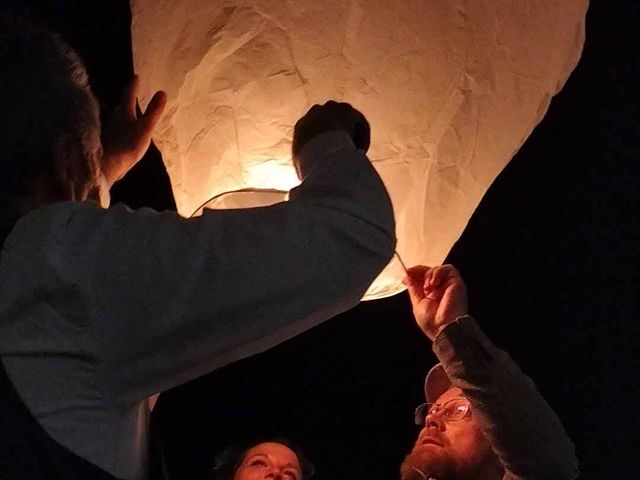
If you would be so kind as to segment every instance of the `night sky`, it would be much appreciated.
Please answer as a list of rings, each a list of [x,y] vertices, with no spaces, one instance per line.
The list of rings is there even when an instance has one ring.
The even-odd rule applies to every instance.
[[[587,19],[587,35],[583,57],[561,93],[554,98],[548,114],[489,190],[448,259],[460,269],[468,286],[472,313],[492,339],[513,356],[558,413],[576,445],[585,479],[640,479],[640,390],[638,386],[640,330],[638,312],[638,215],[636,187],[640,184],[638,108],[640,2],[633,0],[612,2],[592,0]],[[219,449],[250,434],[286,436],[299,440],[317,467],[316,479],[397,480],[398,465],[419,431],[413,423],[413,408],[422,401],[423,376],[435,361],[429,343],[414,324],[406,293],[389,299],[365,303],[315,329],[265,353],[237,363],[163,395],[157,407],[171,473],[175,479],[199,478]],[[10,1],[13,9],[58,31],[83,56],[104,111],[114,107],[132,72],[130,15],[127,1]],[[135,207],[148,206],[161,210],[176,208],[158,151],[153,151],[112,191],[113,199]]]

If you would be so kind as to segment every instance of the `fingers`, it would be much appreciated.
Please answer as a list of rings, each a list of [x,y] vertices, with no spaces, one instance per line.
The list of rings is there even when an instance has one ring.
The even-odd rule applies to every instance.
[[[415,266],[407,269],[407,276],[403,281],[404,284],[408,286],[412,285],[420,289],[425,293],[429,291],[433,286],[433,277],[438,267],[419,266]]]
[[[360,112],[356,111],[358,115],[358,120],[354,126],[353,139],[356,148],[360,150],[366,154],[370,146],[370,138],[371,134],[370,129],[370,125],[366,119]]]
[[[460,277],[460,276],[457,270],[454,266],[449,264],[445,264],[440,266],[434,267],[430,273],[429,287],[436,288],[441,286],[445,283],[453,280]]]
[[[304,119],[306,117],[312,117],[318,114],[320,110],[321,112],[322,106],[318,104],[314,104],[307,112],[299,121]]]
[[[434,287],[441,286],[448,277],[449,273],[449,269],[444,266],[433,268],[433,272],[431,276],[431,280],[430,285]]]
[[[156,126],[163,114],[167,103],[167,97],[166,93],[162,91],[158,91],[153,96],[141,118],[142,125],[143,130],[150,134]]]
[[[403,283],[408,286],[415,284],[422,286],[424,279],[425,274],[429,271],[431,267],[425,266],[417,266],[411,267],[407,269],[407,274],[403,280]]]
[[[446,282],[461,277],[455,266],[448,264],[437,266],[436,267],[420,266],[411,267],[407,271],[407,276],[403,279],[403,283],[409,287],[422,288],[426,292],[432,289],[440,287]]]
[[[134,74],[131,80],[125,89],[122,102],[118,108],[124,109],[128,121],[135,122],[137,119],[143,134],[151,133],[159,121],[166,107],[167,100],[167,96],[165,92],[161,91],[156,92],[151,99],[145,111],[138,120],[137,108],[137,99],[140,88],[140,77]]]
[[[414,266],[407,269],[407,274],[412,277],[421,276],[433,267],[418,265],[418,266]]]
[[[138,75],[134,75],[132,79],[129,83],[125,89],[124,95],[122,101],[121,106],[124,107],[129,118],[134,119],[136,118],[136,106],[137,98],[140,86],[140,81]]]
[[[429,271],[431,267],[423,266],[417,266],[407,269],[407,276],[403,279],[403,283],[407,286],[410,297],[412,303],[416,303],[425,297],[423,286],[424,283],[425,273]]]

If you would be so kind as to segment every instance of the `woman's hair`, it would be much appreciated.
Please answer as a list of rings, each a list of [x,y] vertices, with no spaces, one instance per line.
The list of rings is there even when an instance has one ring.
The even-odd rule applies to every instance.
[[[207,474],[206,480],[232,480],[235,473],[242,463],[247,452],[252,448],[263,443],[277,443],[285,446],[295,453],[301,468],[302,474],[301,480],[308,480],[314,475],[314,467],[302,452],[299,446],[290,440],[285,438],[268,438],[257,441],[252,441],[226,448],[216,456],[214,465]]]

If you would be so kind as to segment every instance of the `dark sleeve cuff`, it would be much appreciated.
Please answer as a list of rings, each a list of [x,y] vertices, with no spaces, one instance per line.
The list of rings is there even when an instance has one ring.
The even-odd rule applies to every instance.
[[[451,378],[459,377],[464,365],[473,365],[477,367],[493,362],[499,357],[501,352],[482,331],[473,317],[468,315],[459,318],[445,327],[434,340],[433,351]]]

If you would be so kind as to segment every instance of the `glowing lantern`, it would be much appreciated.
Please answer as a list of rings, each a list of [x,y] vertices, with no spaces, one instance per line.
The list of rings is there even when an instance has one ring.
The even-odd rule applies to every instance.
[[[298,183],[290,159],[290,143],[294,122],[313,104],[332,99],[350,102],[366,115],[372,127],[372,143],[369,155],[391,194],[397,221],[398,252],[406,264],[441,264],[490,185],[542,118],[553,95],[559,91],[580,57],[588,0],[477,0],[466,2],[447,0],[131,0],[135,67],[142,79],[143,102],[156,88],[168,91],[169,107],[155,139],[163,153],[180,213],[189,217],[210,199],[209,207],[218,208],[265,205],[285,199],[286,191]],[[378,298],[401,292],[403,271],[396,259],[376,280],[364,298]]]

